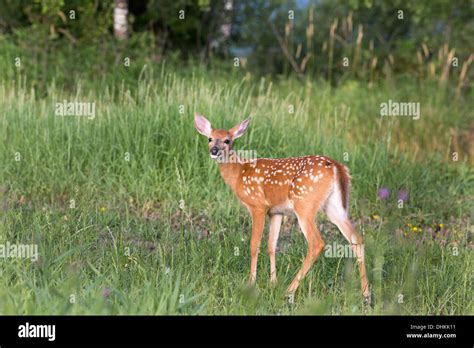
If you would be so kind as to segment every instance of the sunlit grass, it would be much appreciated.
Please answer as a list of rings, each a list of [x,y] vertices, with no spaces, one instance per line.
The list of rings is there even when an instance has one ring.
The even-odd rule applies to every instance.
[[[28,85],[4,80],[0,86],[0,183],[1,207],[0,242],[38,243],[40,255],[39,261],[0,259],[0,314],[22,314],[358,314],[368,312],[362,307],[357,269],[353,259],[321,257],[303,282],[293,304],[283,294],[305,256],[305,242],[296,225],[289,223],[281,238],[277,263],[279,282],[274,288],[269,285],[269,264],[264,240],[261,249],[257,290],[247,289],[250,222],[247,213],[220,178],[217,167],[207,156],[205,141],[193,129],[193,115],[196,110],[204,114],[218,127],[229,128],[250,114],[254,117],[248,134],[237,142],[236,148],[254,150],[263,158],[323,153],[347,164],[353,177],[351,216],[365,236],[368,272],[374,298],[373,314],[472,314],[472,223],[474,174],[465,154],[452,161],[448,127],[462,128],[473,105],[449,99],[449,92],[441,92],[427,82],[425,88],[403,84],[395,86],[381,84],[370,89],[366,85],[349,83],[335,89],[323,83],[302,84],[297,81],[272,82],[241,76],[208,76],[202,70],[173,72],[157,67],[133,84],[110,85],[103,81],[78,81],[74,93],[51,84],[40,98]],[[421,102],[421,120],[380,117],[379,104],[387,99]],[[442,224],[452,235],[444,244],[433,238],[421,243],[403,236],[408,223],[425,228]],[[54,116],[55,104],[64,100],[96,102],[96,117]],[[385,201],[377,200],[377,190],[384,185],[394,192],[406,187],[411,198],[400,208],[394,194]],[[321,217],[325,242],[345,243],[337,230]]]

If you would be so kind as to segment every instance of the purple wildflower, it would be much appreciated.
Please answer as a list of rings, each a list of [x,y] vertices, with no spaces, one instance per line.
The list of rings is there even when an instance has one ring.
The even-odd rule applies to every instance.
[[[387,188],[383,187],[379,189],[377,193],[378,197],[382,200],[386,200],[390,195],[390,190]]]
[[[429,234],[433,237],[435,238],[436,236],[436,232],[432,229],[434,228],[429,227],[428,230]]]
[[[111,290],[108,288],[104,288],[102,291],[102,297],[105,299],[109,298],[110,294],[111,294]]]
[[[404,189],[401,189],[398,193],[398,200],[401,200],[402,202],[406,202],[408,201],[409,195],[408,190]]]

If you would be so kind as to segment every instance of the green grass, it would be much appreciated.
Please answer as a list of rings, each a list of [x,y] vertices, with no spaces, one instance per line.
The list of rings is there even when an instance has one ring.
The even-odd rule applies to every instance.
[[[472,314],[472,225],[474,172],[465,153],[452,162],[449,128],[462,129],[472,121],[473,99],[455,101],[451,90],[440,91],[436,84],[411,80],[378,84],[370,89],[364,84],[350,81],[334,89],[321,81],[304,84],[291,80],[271,82],[237,74],[221,75],[198,68],[177,69],[165,66],[145,69],[134,82],[112,84],[104,80],[77,80],[70,89],[52,81],[39,94],[20,73],[8,68],[0,85],[0,198],[1,208],[0,243],[38,244],[40,256],[38,262],[22,259],[0,259],[0,314],[429,314]],[[320,257],[301,285],[293,304],[283,294],[305,257],[306,245],[296,223],[290,219],[282,232],[277,256],[278,284],[270,287],[265,235],[261,248],[256,289],[246,288],[250,261],[249,252],[250,217],[222,181],[216,165],[207,154],[206,140],[193,129],[193,112],[202,112],[218,127],[229,128],[250,114],[254,117],[248,133],[235,144],[237,149],[256,150],[260,157],[281,157],[323,153],[348,165],[353,178],[350,215],[364,235],[367,267],[375,308],[364,310],[355,259]],[[399,117],[381,118],[378,105],[388,99],[421,102],[421,116],[419,121]],[[54,116],[54,105],[62,100],[96,102],[96,118]],[[322,232],[327,244],[345,242],[339,232],[321,216]],[[401,208],[397,207],[395,195],[399,188],[408,188],[411,199]],[[388,201],[378,201],[376,191],[383,186],[393,191]],[[423,228],[421,233],[413,233],[406,224]],[[447,241],[440,238],[444,230],[450,233]],[[427,235],[430,227],[438,237]],[[294,105],[295,113],[288,113],[289,106]]]

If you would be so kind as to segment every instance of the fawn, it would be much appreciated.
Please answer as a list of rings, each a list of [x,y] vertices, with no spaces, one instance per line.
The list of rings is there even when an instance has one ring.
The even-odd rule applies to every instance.
[[[315,216],[321,208],[325,211],[330,221],[335,224],[351,245],[357,257],[363,295],[366,304],[370,304],[370,294],[364,259],[363,238],[354,228],[348,216],[350,176],[347,167],[325,156],[309,156],[277,159],[259,158],[252,161],[245,161],[238,157],[232,149],[233,141],[244,134],[250,122],[250,117],[229,130],[212,129],[210,122],[203,116],[195,114],[194,124],[197,131],[208,138],[208,147],[211,158],[215,159],[224,158],[224,161],[218,160],[221,174],[225,182],[248,209],[252,219],[252,230],[250,248],[251,259],[249,283],[254,284],[256,280],[258,253],[267,213],[270,218],[270,228],[268,244],[268,251],[270,258],[270,282],[276,282],[276,268],[275,253],[283,215],[294,213],[308,245],[308,252],[301,268],[287,290],[287,294],[294,294],[302,280],[323,249],[325,244],[315,224]]]

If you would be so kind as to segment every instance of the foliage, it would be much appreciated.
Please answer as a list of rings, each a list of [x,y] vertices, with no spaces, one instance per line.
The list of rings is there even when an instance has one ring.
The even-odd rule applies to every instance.
[[[474,33],[474,7],[470,1],[374,1],[370,0],[334,1],[233,1],[232,10],[224,10],[225,2],[216,0],[190,1],[148,0],[141,2],[131,2],[129,21],[134,35],[146,33],[152,38],[149,42],[153,57],[160,60],[163,55],[172,55],[178,52],[181,58],[198,59],[208,64],[211,57],[241,56],[250,71],[260,74],[291,74],[295,69],[280,45],[270,23],[274,25],[301,72],[328,79],[333,82],[355,77],[365,79],[386,78],[388,74],[407,74],[418,73],[431,63],[436,66],[428,68],[439,74],[449,56],[443,50],[452,50],[460,65],[473,59],[472,37]],[[111,41],[113,1],[46,0],[24,1],[7,0],[0,5],[0,31],[6,33],[25,47],[32,47],[41,55],[50,53],[60,45],[88,45],[92,42],[99,44]],[[232,35],[228,38],[222,36],[222,24],[231,23]],[[76,12],[73,19],[71,11]]]

